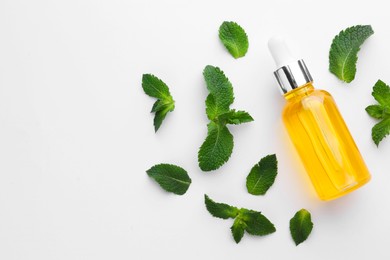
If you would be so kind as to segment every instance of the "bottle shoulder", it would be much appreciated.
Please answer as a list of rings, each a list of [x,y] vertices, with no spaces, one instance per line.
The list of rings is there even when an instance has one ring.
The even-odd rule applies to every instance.
[[[321,93],[323,95],[327,96],[331,98],[333,98],[331,94],[327,91],[326,90],[318,89],[319,90],[315,90]]]

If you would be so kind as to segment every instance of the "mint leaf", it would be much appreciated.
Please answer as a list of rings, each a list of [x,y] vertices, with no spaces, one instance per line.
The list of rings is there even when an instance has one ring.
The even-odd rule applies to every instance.
[[[390,88],[387,84],[380,80],[378,80],[373,88],[372,95],[379,104],[375,105],[371,105],[366,108],[367,113],[374,118],[383,120],[375,125],[372,129],[372,138],[375,144],[379,147],[379,144],[386,136],[390,134]]]
[[[380,122],[375,125],[372,129],[372,138],[376,145],[379,146],[379,144],[386,136],[390,134],[390,116],[388,116]]]
[[[374,32],[370,25],[359,25],[350,27],[342,31],[334,38],[330,49],[329,56],[329,68],[330,72],[337,76],[341,80],[348,83],[354,80],[356,72],[357,53],[359,52],[361,46],[367,38],[369,38]]]
[[[249,193],[255,195],[264,195],[273,184],[277,175],[277,159],[275,154],[273,154],[265,157],[260,160],[251,170],[246,180],[246,186]]]
[[[217,106],[216,101],[213,95],[211,94],[210,93],[207,97],[205,102],[206,106],[206,114],[209,120],[213,120],[218,117],[218,115],[225,112],[226,111],[219,111],[219,107]]]
[[[178,166],[169,164],[159,164],[152,167],[146,171],[148,175],[152,178],[165,190],[179,195],[183,195],[188,189],[191,183],[191,180],[186,171],[182,168]]]
[[[142,86],[144,90],[145,93],[150,96],[155,98],[164,100],[170,97],[171,96],[169,90],[168,86],[161,80],[155,76],[151,74],[144,74],[142,78]]]
[[[233,237],[237,244],[238,243],[239,243],[244,235],[246,226],[245,222],[239,218],[236,218],[231,228],[231,230]]]
[[[305,209],[300,209],[302,210],[298,211],[290,221],[290,231],[293,239],[296,245],[298,245],[307,239],[311,232],[313,228],[313,224],[311,220],[311,214]]]
[[[175,103],[170,93],[168,86],[161,80],[155,76],[151,74],[144,74],[142,78],[142,86],[145,93],[146,94],[157,99],[152,108],[151,112],[155,114],[154,122],[155,132],[159,129],[163,121],[168,113],[174,110],[175,106]]]
[[[382,119],[384,116],[384,110],[382,106],[380,105],[371,105],[365,108],[366,112],[372,117],[378,119]]]
[[[224,21],[219,29],[219,37],[223,44],[232,56],[237,59],[244,56],[247,52],[249,46],[248,39],[247,35],[243,28],[235,22],[230,22]]]
[[[219,203],[215,202],[211,199],[205,194],[205,204],[207,209],[212,216],[223,219],[234,218],[236,217],[239,211],[237,208],[223,203]]]
[[[203,74],[206,84],[208,90],[209,90],[211,97],[206,98],[206,112],[210,120],[213,120],[217,115],[230,111],[229,106],[233,103],[234,99],[233,89],[232,85],[229,80],[225,75],[223,71],[221,71],[218,67],[214,67],[209,65],[204,68]],[[212,109],[215,113],[209,114],[208,109]]]
[[[232,218],[235,219],[233,224],[231,230],[234,240],[238,243],[240,242],[246,230],[246,232],[252,235],[263,236],[275,232],[276,230],[273,224],[263,215],[259,212],[243,208],[239,209],[224,203],[219,203],[215,202],[205,195],[205,201],[206,207],[212,216],[224,219]]]
[[[203,72],[209,94],[206,99],[206,112],[207,116],[210,121],[208,125],[208,134],[206,139],[201,146],[198,153],[198,157],[199,167],[204,171],[210,171],[215,170],[222,166],[230,157],[232,153],[234,144],[232,135],[226,125],[229,124],[238,124],[253,121],[253,119],[247,112],[230,109],[230,105],[234,102],[233,86],[223,72],[219,68],[208,65],[205,68]]]
[[[378,80],[374,86],[373,89],[372,95],[379,104],[385,108],[390,108],[390,87],[384,82],[380,80]]]
[[[153,105],[151,112],[155,112],[160,111],[168,107],[169,107],[170,103],[169,101],[163,100],[158,99]]]
[[[253,119],[250,115],[250,114],[244,111],[237,111],[234,109],[233,109],[228,112],[223,114],[222,114],[217,117],[217,120],[223,124],[233,124],[237,125],[243,123],[245,123],[253,121]]]
[[[240,215],[239,215],[246,224],[246,228],[245,229],[249,234],[253,235],[262,236],[270,234],[275,232],[276,230],[273,224],[263,215],[259,212],[251,210],[243,209],[240,210]]]
[[[233,149],[234,143],[232,135],[226,126],[222,126],[213,122],[210,122],[208,135],[206,139],[199,149],[198,155],[199,167],[204,171],[210,171],[218,168],[226,162],[230,157]]]

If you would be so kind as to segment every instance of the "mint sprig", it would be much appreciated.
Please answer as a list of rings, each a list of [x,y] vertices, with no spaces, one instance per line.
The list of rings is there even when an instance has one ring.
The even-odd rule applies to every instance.
[[[253,119],[247,112],[230,109],[230,105],[234,102],[233,86],[223,72],[219,68],[208,65],[205,68],[203,73],[209,93],[206,99],[206,113],[209,120],[207,137],[199,149],[198,156],[199,167],[204,171],[210,171],[215,170],[222,166],[230,157],[232,153],[234,144],[233,137],[228,128],[227,127],[228,124],[239,124],[253,121]]]
[[[300,209],[302,210],[298,211],[290,221],[290,229],[291,235],[296,245],[298,245],[306,240],[310,234],[313,228],[313,224],[311,220],[311,214],[305,209]]]
[[[369,38],[374,32],[370,25],[357,25],[348,28],[342,31],[334,38],[330,48],[329,57],[329,71],[343,81],[349,83],[354,80],[356,72],[357,54],[359,51],[361,46],[367,38]]]
[[[246,186],[249,193],[255,195],[264,195],[273,184],[277,175],[277,159],[275,154],[273,154],[265,157],[260,160],[251,170],[246,180]]]
[[[234,221],[231,230],[234,240],[238,243],[240,242],[245,232],[252,235],[261,236],[267,235],[275,232],[276,230],[273,224],[263,215],[259,212],[243,208],[239,209],[233,206],[223,203],[219,203],[215,202],[211,199],[205,194],[205,204],[207,209],[212,216],[224,219],[232,218]]]
[[[236,59],[244,56],[247,52],[249,45],[248,38],[246,33],[242,27],[235,22],[230,22],[226,21],[222,23],[219,29],[219,37],[222,42],[231,55]]]
[[[390,88],[387,84],[380,80],[378,80],[373,88],[372,95],[379,104],[371,105],[366,108],[367,113],[374,118],[382,120],[372,128],[372,138],[375,144],[379,147],[379,144],[386,136],[390,134]]]
[[[153,178],[163,189],[174,194],[181,195],[185,194],[191,184],[191,180],[187,173],[187,171],[180,167],[175,165],[169,164],[159,164],[152,167],[146,171],[149,177]]]
[[[175,106],[175,102],[172,97],[169,90],[168,86],[161,80],[155,76],[151,74],[144,74],[142,78],[142,85],[144,92],[148,95],[157,99],[152,108],[151,113],[155,113],[154,122],[155,132],[157,132],[166,116],[170,112],[174,110]]]

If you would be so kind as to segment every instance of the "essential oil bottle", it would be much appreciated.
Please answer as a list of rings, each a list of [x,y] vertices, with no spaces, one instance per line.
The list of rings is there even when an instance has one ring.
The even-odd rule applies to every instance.
[[[313,85],[313,80],[303,60],[297,60],[291,55],[282,38],[271,38],[268,45],[278,69],[274,73],[286,102],[283,112],[283,121],[290,137],[299,155],[320,199],[325,200],[331,200],[342,196],[360,187],[369,181],[371,177],[362,157],[340,113],[332,96],[327,91],[315,89]]]

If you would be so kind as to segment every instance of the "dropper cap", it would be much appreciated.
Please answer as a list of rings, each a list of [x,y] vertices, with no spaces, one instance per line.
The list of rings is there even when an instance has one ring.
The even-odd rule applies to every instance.
[[[271,38],[268,43],[268,47],[275,62],[277,67],[277,69],[274,73],[283,94],[285,94],[290,91],[313,81],[313,80],[306,66],[304,61],[301,59],[298,60],[293,57],[286,44],[283,38],[279,36]]]

